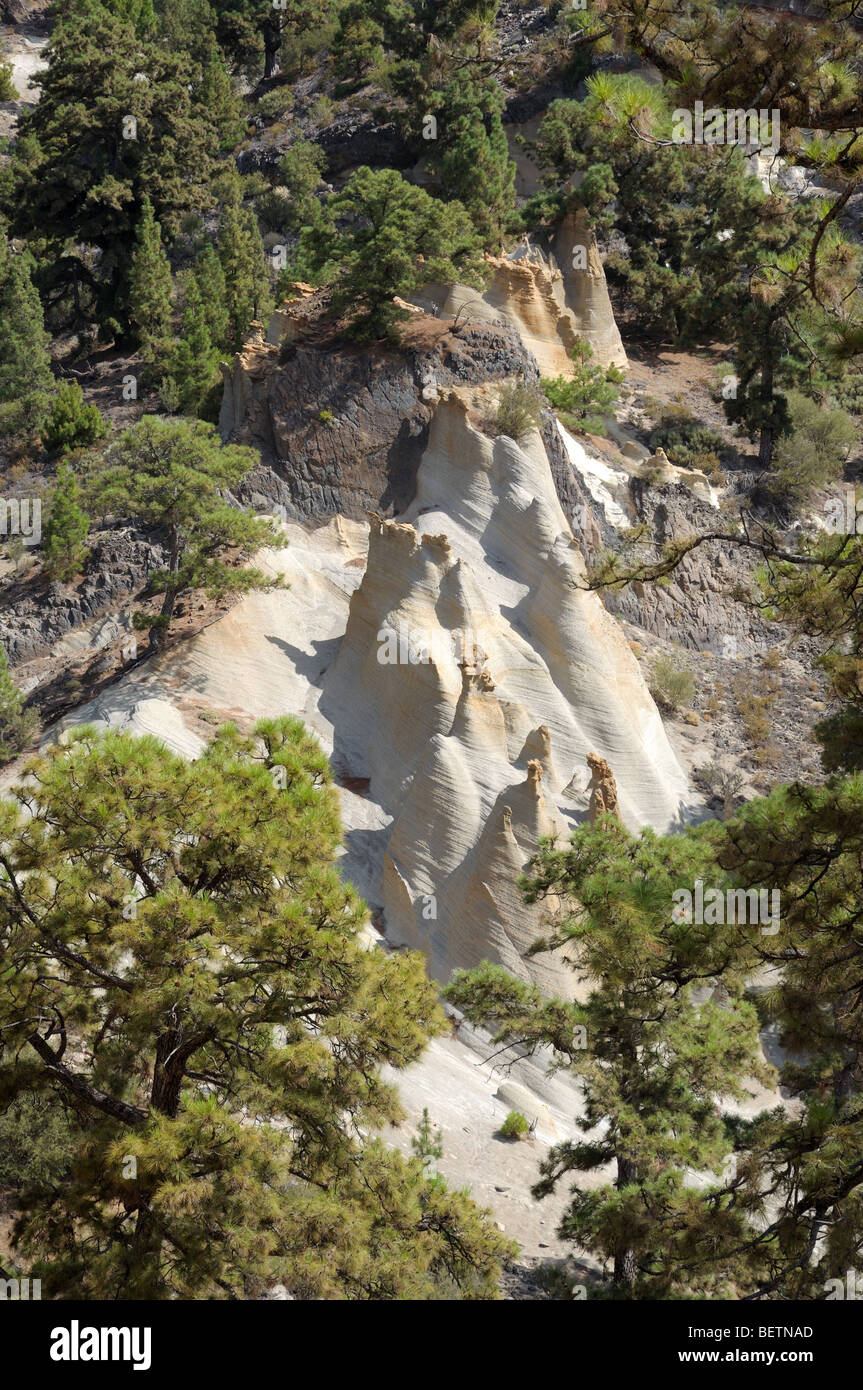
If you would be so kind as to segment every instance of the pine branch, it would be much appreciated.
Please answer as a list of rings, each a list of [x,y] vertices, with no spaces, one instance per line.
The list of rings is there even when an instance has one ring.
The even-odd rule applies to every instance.
[[[0,862],[8,877],[16,901],[21,911],[36,929],[57,957],[66,963],[82,969],[103,983],[131,994],[134,985],[123,978],[96,965],[80,953],[67,946],[40,922],[27,903],[8,861],[4,856],[0,855]]]
[[[60,1082],[64,1088],[81,1100],[111,1117],[136,1128],[142,1126],[148,1119],[148,1113],[93,1086],[59,1060],[58,1056],[38,1033],[29,1034],[27,1040],[43,1061],[49,1074]]]

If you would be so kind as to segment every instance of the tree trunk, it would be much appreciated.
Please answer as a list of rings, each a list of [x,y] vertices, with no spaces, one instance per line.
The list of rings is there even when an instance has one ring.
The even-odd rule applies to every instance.
[[[151,1093],[151,1107],[170,1118],[175,1118],[179,1107],[180,1094],[184,1072],[184,1057],[182,1047],[182,1032],[178,1029],[169,1029],[158,1038],[156,1046],[156,1055]]]
[[[159,1297],[160,1267],[163,1238],[157,1227],[150,1207],[152,1193],[144,1190],[140,1196],[131,1256],[134,1273],[135,1292],[138,1299]],[[185,1065],[185,1057],[182,1047],[182,1032],[178,1029],[169,1029],[158,1038],[151,1091],[151,1108],[171,1118],[175,1118],[178,1110]]]
[[[166,588],[160,614],[160,623],[150,629],[149,648],[156,653],[163,645],[174,609],[179,592],[179,588],[170,586]],[[169,570],[170,574],[176,574],[179,568],[180,560],[180,537],[175,527],[171,529]]]
[[[157,1040],[151,1092],[151,1109],[171,1119],[175,1119],[179,1110],[182,1088],[188,1059],[213,1036],[213,1030],[204,1030],[185,1037],[181,1028],[175,1027],[166,1030]],[[141,1195],[132,1250],[132,1258],[136,1268],[136,1297],[141,1298],[155,1298],[159,1296],[160,1282],[160,1263],[163,1239],[150,1209],[151,1193],[144,1191]]]
[[[281,34],[278,27],[269,19],[263,23],[262,32],[265,51],[265,61],[264,80],[271,78],[279,68],[279,54]]]
[[[142,1207],[139,1207],[131,1250],[131,1262],[136,1300],[152,1301],[160,1297],[160,1264],[163,1239],[156,1226],[152,1213],[149,1209],[150,1193],[141,1196]]]
[[[179,1109],[182,1087],[189,1058],[201,1047],[215,1035],[211,1028],[185,1036],[181,1027],[168,1028],[157,1040],[151,1095],[151,1108],[172,1119],[176,1117]]]
[[[165,620],[150,628],[149,641],[149,649],[154,652],[159,651],[164,644],[178,595],[179,590],[168,588],[166,592],[160,612],[160,618]]]
[[[634,1250],[628,1249],[615,1255],[613,1270],[613,1284],[622,1289],[631,1287],[635,1283],[636,1271],[636,1264]]]
[[[635,1281],[637,1271],[635,1253],[632,1248],[623,1248],[614,1251],[613,1285],[623,1291],[631,1287]],[[632,1160],[617,1156],[617,1176],[615,1185],[618,1190],[630,1185],[637,1180],[637,1166]]]

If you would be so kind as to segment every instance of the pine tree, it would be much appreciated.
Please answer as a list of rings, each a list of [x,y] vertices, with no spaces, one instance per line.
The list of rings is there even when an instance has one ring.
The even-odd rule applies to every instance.
[[[25,709],[23,696],[14,683],[9,670],[5,649],[0,644],[0,765],[7,763],[20,753],[34,737],[38,727],[38,713],[33,709]]]
[[[499,0],[348,0],[338,11],[339,27],[332,46],[334,69],[339,77],[356,82],[372,69],[387,49],[401,59],[420,60],[432,51],[437,62],[455,47],[459,30],[469,25],[472,35],[493,26]]]
[[[437,118],[440,152],[430,163],[430,169],[438,178],[442,190],[447,199],[458,199],[468,211],[476,229],[489,249],[499,253],[503,245],[506,227],[515,207],[515,169],[501,120],[504,101],[500,87],[495,82],[479,82],[469,76],[459,75],[443,93],[441,110]]]
[[[262,76],[266,81],[278,70],[280,49],[283,42],[295,40],[307,30],[315,31],[326,19],[330,8],[324,0],[281,0],[277,7],[268,0],[212,0],[212,8],[217,21],[216,34],[220,45],[236,64],[256,80]]]
[[[218,138],[212,118],[201,97],[199,74],[191,60],[155,39],[138,37],[132,26],[91,0],[79,0],[59,11],[46,52],[47,68],[37,76],[42,95],[19,122],[19,140],[34,151],[32,160],[19,166],[14,208],[15,231],[43,241],[58,285],[87,286],[100,323],[117,322],[124,333],[128,327],[130,248],[146,195],[167,238],[177,235],[183,215],[211,204],[210,182]],[[98,258],[69,251],[82,245],[99,251]]]
[[[791,430],[785,388],[797,384],[806,387],[829,371],[829,343],[863,317],[859,288],[861,256],[836,230],[835,221],[860,179],[851,140],[846,155],[853,168],[847,186],[828,208],[779,193],[766,194],[746,169],[742,149],[674,143],[668,98],[660,87],[629,74],[598,72],[589,77],[585,101],[552,101],[542,122],[536,146],[539,165],[549,171],[545,191],[522,216],[555,219],[566,209],[583,205],[601,236],[625,238],[628,255],[609,257],[609,272],[622,279],[643,327],[683,343],[727,337],[733,344],[736,393],[724,398],[726,417],[758,441],[761,467],[769,470],[779,440]],[[817,147],[801,156],[806,165],[818,164]],[[843,161],[834,147],[831,179]],[[572,190],[572,175],[583,173],[578,189]],[[633,123],[648,137],[633,139]]]
[[[733,331],[740,281],[753,252],[765,197],[757,180],[748,175],[741,151],[724,149],[720,159],[714,150],[666,143],[671,120],[660,88],[625,75],[602,73],[591,78],[585,101],[557,100],[550,103],[537,133],[536,158],[545,173],[540,195],[522,212],[527,226],[538,220],[555,222],[568,210],[585,207],[598,238],[625,238],[628,256],[611,256],[606,264],[612,277],[623,280],[627,295],[645,329],[683,342],[710,340]],[[630,126],[633,110],[640,114],[644,109],[660,143],[634,138]],[[723,235],[730,226],[736,230],[733,237]]]
[[[568,428],[600,435],[605,434],[604,415],[618,398],[617,386],[623,378],[623,371],[613,366],[604,371],[592,362],[593,351],[586,339],[579,339],[570,353],[575,365],[571,378],[556,377],[552,379],[542,378],[541,386],[550,403]]]
[[[255,451],[237,445],[221,446],[213,426],[204,422],[144,416],[107,451],[104,469],[95,476],[89,491],[92,508],[101,514],[133,518],[165,535],[169,566],[150,575],[149,592],[164,594],[160,615],[154,619],[137,615],[138,624],[150,628],[152,647],[159,647],[181,594],[199,588],[216,598],[279,586],[279,580],[267,578],[260,570],[238,564],[263,546],[283,546],[285,540],[269,521],[224,502],[223,492],[235,489],[258,462]],[[229,546],[233,553],[231,564],[220,556]]]
[[[171,52],[187,55],[195,66],[203,69],[217,51],[213,30],[213,12],[208,0],[174,0],[170,6],[160,5],[157,18],[159,35]]]
[[[106,427],[97,405],[85,402],[81,385],[73,380],[60,383],[51,405],[43,435],[46,447],[53,451],[65,451],[88,446],[106,434]]]
[[[739,883],[778,893],[782,908],[781,930],[776,936],[757,938],[757,958],[775,980],[764,1002],[764,1021],[773,1024],[784,1055],[781,1079],[785,1092],[795,1097],[793,1111],[763,1114],[741,1135],[736,1169],[742,1178],[735,1200],[756,1210],[763,1191],[774,1192],[767,1223],[762,1224],[752,1287],[789,1298],[822,1298],[827,1282],[858,1266],[863,1232],[863,1006],[859,988],[863,959],[858,922],[863,892],[863,778],[856,773],[821,787],[787,786],[745,805],[723,828],[718,857]]]
[[[817,646],[836,708],[814,731],[822,746],[827,785],[809,786],[797,781],[749,802],[722,824],[686,831],[689,841],[710,835],[717,863],[738,890],[779,895],[780,931],[762,935],[744,927],[745,942],[729,940],[729,960],[752,953],[771,985],[758,999],[763,1023],[772,1025],[783,1054],[780,1083],[795,1105],[728,1125],[736,1163],[725,1184],[691,1200],[680,1223],[677,1256],[681,1269],[727,1269],[738,1297],[823,1298],[829,1280],[840,1280],[858,1265],[863,1235],[863,1002],[859,985],[863,970],[860,919],[863,883],[863,542],[843,498],[831,519],[835,530],[786,548],[770,528],[701,532],[665,543],[655,559],[633,559],[630,547],[602,560],[590,578],[592,587],[650,582],[673,574],[686,556],[707,543],[741,549],[766,562],[760,581],[765,608]]]
[[[200,101],[209,112],[217,133],[219,151],[231,152],[244,136],[245,130],[241,101],[235,90],[224,61],[214,43],[213,49],[203,67],[200,89]]]
[[[512,1247],[467,1196],[425,1176],[422,1161],[384,1147],[377,1132],[403,1115],[396,1090],[381,1074],[384,1065],[401,1069],[413,1062],[444,1023],[420,955],[367,950],[361,936],[367,910],[334,863],[341,841],[338,801],[324,752],[296,719],[263,720],[247,738],[225,725],[195,762],[185,762],[154,737],[84,729],[33,764],[26,789],[27,815],[16,801],[0,802],[4,871],[0,884],[0,943],[7,982],[0,999],[5,1098],[58,1090],[82,1117],[67,1139],[66,1164],[30,1190],[15,1231],[16,1252],[49,1297],[103,1299],[254,1299],[279,1283],[296,1299],[494,1298],[502,1261]]]
[[[350,315],[353,335],[368,338],[392,334],[409,313],[394,304],[392,297],[409,295],[428,282],[483,284],[482,248],[465,209],[457,202],[443,203],[404,179],[396,170],[359,168],[339,195],[328,201],[322,226],[305,230],[300,247],[321,275],[333,282],[333,308]]]
[[[155,28],[156,20],[152,0],[101,0],[106,9],[132,27],[139,36],[143,37],[147,35]]]
[[[326,155],[319,145],[307,140],[298,140],[287,149],[280,162],[278,172],[279,183],[287,189],[290,200],[285,221],[286,230],[299,232],[303,227],[317,225],[321,219],[321,204],[315,194],[322,181],[322,173],[326,163]]]
[[[430,1178],[437,1176],[435,1165],[442,1157],[444,1152],[442,1131],[433,1125],[427,1107],[424,1107],[416,1134],[411,1140],[411,1149],[422,1165],[424,1170]]]
[[[823,209],[777,197],[770,200],[770,214],[755,239],[758,261],[741,287],[734,322],[734,364],[738,380],[735,394],[723,403],[728,420],[742,426],[751,439],[759,441],[759,463],[766,470],[771,468],[780,442],[793,428],[787,392],[800,372],[795,359],[800,353],[798,338],[804,338],[804,386],[809,387],[809,373],[818,366],[816,348],[823,358],[832,320],[838,329],[854,311],[863,262],[833,227],[822,228]],[[828,313],[824,305],[829,303],[846,306],[837,313]],[[857,297],[857,314],[863,311]]]
[[[221,262],[212,244],[208,242],[198,258],[194,271],[197,286],[201,299],[212,344],[216,349],[223,350],[228,347],[228,322],[227,293],[225,277]]]
[[[182,334],[172,354],[170,374],[176,383],[179,393],[179,403],[184,411],[196,413],[213,385],[217,374],[215,355],[204,306],[196,277],[189,277],[186,288],[186,299],[183,316]]]
[[[253,321],[267,322],[273,303],[263,246],[256,218],[251,209],[244,209],[238,200],[225,205],[219,227],[218,250],[225,279],[228,320],[228,343],[235,351],[239,349],[248,336],[249,326]]]
[[[51,578],[67,581],[79,574],[89,553],[86,542],[89,531],[89,519],[81,504],[81,490],[72,468],[67,464],[61,464],[58,470],[56,485],[51,495],[49,516],[45,529],[43,550],[45,571]]]
[[[141,218],[137,227],[129,277],[130,299],[130,317],[137,330],[138,344],[143,359],[150,367],[166,354],[171,333],[171,311],[172,283],[170,265],[162,245],[160,224],[155,221],[151,200],[145,195],[142,201]]]
[[[849,13],[846,0],[823,0],[824,24],[802,27],[783,14],[733,7],[717,9],[712,0],[688,0],[686,28],[678,27],[679,0],[650,0],[650,21],[646,24],[643,0],[614,0],[599,7],[599,30],[607,34],[610,21],[615,31],[614,45],[618,52],[631,47],[651,61],[675,89],[680,107],[692,109],[694,102],[701,99],[705,106],[731,110],[758,106],[758,94],[770,93],[769,106],[781,108],[783,128],[805,127],[817,113],[819,129],[834,132],[856,132],[859,122],[854,75],[863,56],[863,40],[855,27],[846,22]],[[572,27],[579,30],[584,22],[581,14],[572,15]],[[847,143],[840,134],[839,145]]]
[[[11,62],[0,62],[0,101],[19,101],[19,94],[14,79],[14,72]]]
[[[29,255],[12,252],[0,227],[0,435],[37,431],[43,423],[49,407],[49,394],[54,385],[47,348],[48,338],[44,330],[42,306],[31,279]]]
[[[726,883],[709,839],[699,835],[659,837],[647,829],[636,839],[611,815],[576,831],[565,849],[544,846],[522,888],[529,903],[553,896],[563,901],[566,912],[533,950],[563,950],[582,986],[584,1003],[547,998],[500,967],[487,964],[472,972],[458,972],[445,994],[473,1021],[495,1027],[495,1044],[551,1047],[555,1062],[580,1076],[584,1094],[583,1141],[558,1145],[543,1163],[535,1195],[545,1195],[570,1174],[595,1172],[613,1164],[614,1178],[574,1192],[560,1232],[611,1265],[614,1293],[624,1297],[667,1297],[682,1293],[721,1296],[728,1288],[729,1268],[708,1261],[682,1273],[682,1243],[699,1225],[741,1241],[754,1234],[745,1212],[712,1211],[707,1200],[694,1218],[690,1172],[710,1171],[718,1188],[730,1145],[720,1102],[745,1097],[745,1077],[768,1077],[759,1052],[757,1012],[743,993],[754,953],[735,938],[732,926],[698,923],[676,914],[678,890],[690,891],[698,879],[722,892]],[[698,998],[697,987],[721,974],[723,1000]]]

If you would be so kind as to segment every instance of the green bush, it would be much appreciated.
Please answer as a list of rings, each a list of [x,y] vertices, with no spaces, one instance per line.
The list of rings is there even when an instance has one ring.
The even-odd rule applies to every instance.
[[[846,411],[834,405],[820,403],[795,390],[787,392],[787,401],[792,427],[791,433],[779,440],[774,453],[773,467],[767,481],[769,490],[777,499],[794,504],[804,503],[812,491],[840,477],[856,440],[856,423]]]
[[[313,123],[318,126],[323,127],[329,126],[334,120],[336,108],[332,99],[324,93],[319,93],[311,105],[308,113]]]
[[[84,402],[82,390],[78,382],[61,382],[51,405],[46,425],[43,430],[43,441],[50,451],[65,451],[76,448],[87,447],[106,434],[106,427],[97,406]]]
[[[501,1126],[500,1132],[505,1138],[522,1139],[530,1132],[530,1123],[521,1112],[511,1110]]]
[[[600,435],[606,434],[603,417],[618,399],[617,387],[624,378],[622,370],[614,366],[604,369],[592,364],[592,350],[587,340],[579,340],[572,350],[571,355],[575,364],[575,375],[570,379],[560,377],[542,380],[542,388],[549,402],[558,414],[566,427],[575,431]]]
[[[287,85],[279,85],[267,91],[256,103],[255,113],[259,115],[269,124],[280,120],[292,110],[294,102],[294,97],[291,87]]]
[[[685,706],[691,703],[696,688],[695,677],[677,652],[657,655],[650,665],[648,684],[652,696],[661,709],[674,714]]]
[[[501,389],[495,423],[497,432],[507,436],[518,443],[534,428],[539,428],[541,421],[542,399],[535,387],[525,382],[507,384]]]
[[[650,436],[649,444],[653,452],[662,447],[671,463],[678,467],[700,469],[708,473],[715,472],[724,456],[728,457],[731,452],[722,435],[692,417],[687,418],[688,412],[666,412]]]
[[[716,482],[721,482],[723,473],[721,459],[717,454],[711,451],[693,455],[692,461],[689,466],[702,472],[709,478]]]

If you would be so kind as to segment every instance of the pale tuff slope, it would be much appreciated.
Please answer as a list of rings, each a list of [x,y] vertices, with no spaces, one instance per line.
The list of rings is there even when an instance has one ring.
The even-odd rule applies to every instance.
[[[206,631],[142,669],[75,714],[74,723],[96,719],[153,731],[191,757],[210,730],[197,717],[202,710],[242,719],[290,712],[318,732],[340,777],[370,780],[343,792],[347,847],[345,867],[374,907],[383,909],[388,938],[422,948],[436,977],[489,956],[548,988],[571,988],[571,973],[521,956],[542,925],[539,910],[523,906],[514,882],[544,833],[564,832],[587,813],[587,753],[601,754],[616,773],[622,817],[635,828],[647,822],[665,831],[685,816],[691,803],[683,774],[623,633],[596,596],[579,587],[584,565],[558,500],[543,442],[535,432],[520,446],[505,437],[489,438],[473,421],[468,389],[448,391],[437,404],[412,506],[399,522],[372,521],[366,562],[367,527],[340,518],[314,531],[289,525],[290,549],[263,558],[289,578],[290,590],[248,597]],[[415,648],[429,648],[430,661],[381,661],[394,646],[387,634],[412,634]]]
[[[687,785],[623,633],[596,597],[583,589],[584,563],[559,503],[542,441],[536,431],[520,446],[502,435],[492,440],[471,423],[465,392],[452,391],[439,403],[419,473],[417,497],[401,523],[373,520],[367,571],[351,605],[345,637],[325,685],[322,707],[336,727],[336,757],[355,775],[369,777],[372,796],[395,818],[380,887],[389,937],[425,950],[432,973],[440,977],[489,956],[549,988],[570,989],[570,972],[521,957],[541,926],[541,911],[521,904],[515,881],[543,835],[564,832],[586,812],[587,753],[597,752],[611,764],[617,778],[621,811],[628,824],[671,828],[687,811]],[[385,660],[410,654],[429,660]]]

